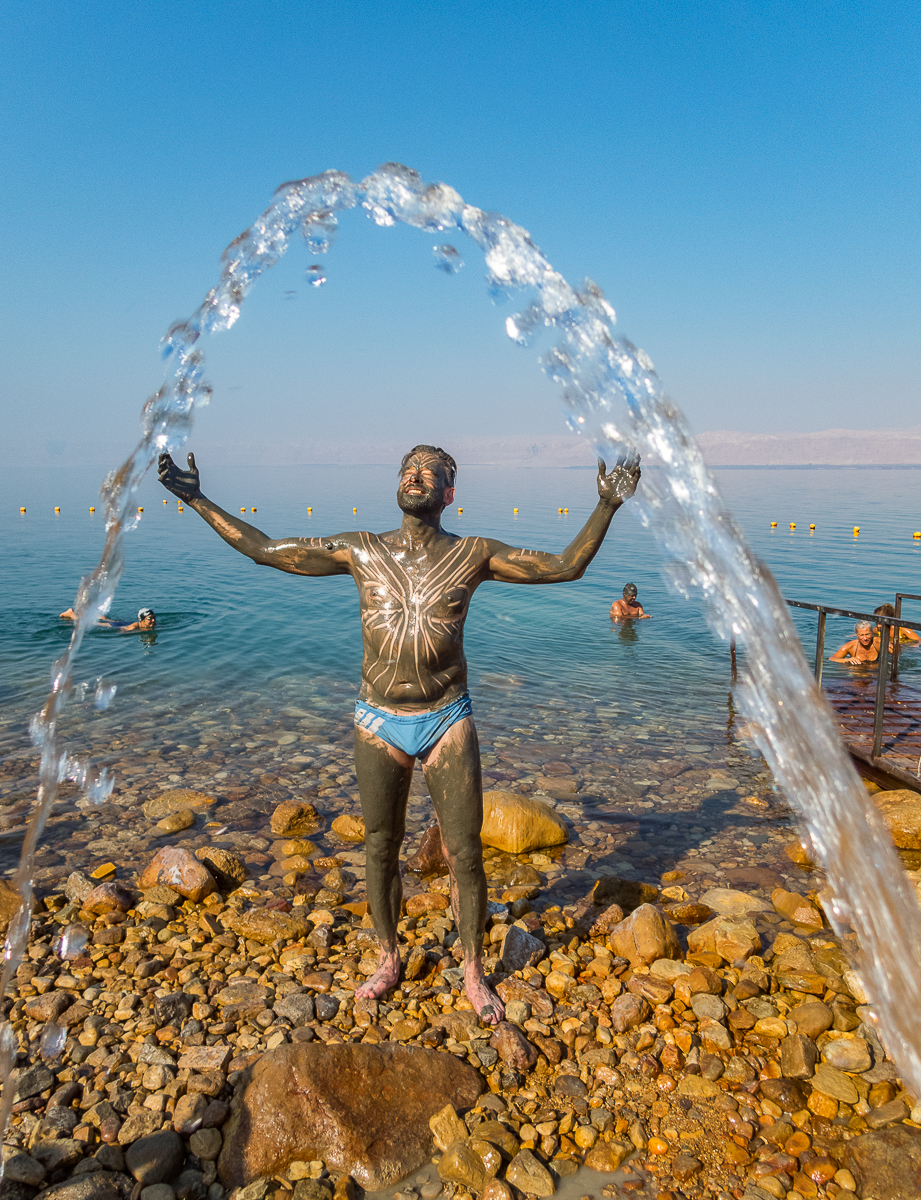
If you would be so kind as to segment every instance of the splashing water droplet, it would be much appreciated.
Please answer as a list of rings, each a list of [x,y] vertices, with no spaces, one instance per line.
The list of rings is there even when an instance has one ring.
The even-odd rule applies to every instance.
[[[103,804],[114,791],[114,776],[110,776],[107,769],[103,767],[102,771],[88,770],[87,779],[83,789],[84,796],[92,804]]]
[[[95,707],[101,711],[108,709],[115,695],[117,688],[117,684],[110,684],[102,677],[98,677],[94,695],[94,699]]]
[[[62,932],[55,948],[59,957],[63,961],[70,961],[80,957],[88,944],[89,936],[89,931],[85,925],[75,923],[67,926]]]
[[[67,1029],[52,1021],[47,1023],[40,1039],[40,1054],[47,1059],[57,1058],[63,1050],[67,1035]]]
[[[81,702],[85,700],[89,685],[88,681],[83,681],[76,686],[74,690],[74,694],[77,701]]]
[[[318,255],[327,253],[338,231],[338,220],[333,214],[327,211],[322,211],[311,215],[303,224],[302,233],[308,249],[312,254]]]
[[[326,275],[324,269],[319,265],[312,265],[306,270],[305,275],[307,280],[312,286],[317,287],[322,286],[326,281]]]
[[[463,268],[464,262],[456,248],[449,244],[433,246],[433,253],[436,268],[448,274],[456,274]]]

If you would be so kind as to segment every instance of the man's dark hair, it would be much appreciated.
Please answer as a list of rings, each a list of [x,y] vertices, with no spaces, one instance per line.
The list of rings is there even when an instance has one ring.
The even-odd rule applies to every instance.
[[[623,595],[626,599],[628,593],[632,596],[637,596],[637,588],[635,584],[631,582],[626,584],[623,589]]]
[[[885,603],[874,609],[874,615],[895,617],[896,614],[894,605],[890,603]]]
[[[421,444],[414,447],[403,457],[400,469],[401,473],[405,468],[408,461],[415,453],[424,452],[432,454],[445,466],[449,476],[449,485],[453,486],[456,478],[457,466],[454,458],[443,449],[432,445]]]

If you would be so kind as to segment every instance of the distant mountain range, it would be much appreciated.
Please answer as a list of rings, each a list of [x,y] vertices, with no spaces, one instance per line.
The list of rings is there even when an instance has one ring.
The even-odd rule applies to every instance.
[[[808,433],[749,434],[724,430],[701,433],[696,439],[709,466],[769,467],[792,466],[921,466],[921,425],[903,430],[855,430],[837,429]],[[404,441],[363,439],[295,439],[288,441],[222,441],[214,437],[195,438],[193,444],[201,465],[252,466],[339,465],[397,465],[410,445]],[[547,467],[572,468],[594,466],[595,458],[591,444],[581,437],[562,433],[540,436],[521,435],[450,438],[446,447],[461,466]],[[123,459],[130,447],[102,439],[84,444],[57,442],[46,444],[44,462],[63,465],[76,462],[111,466]]]
[[[867,431],[835,429],[812,433],[748,434],[729,431],[716,431],[699,434],[696,439],[708,464],[712,466],[806,466],[921,465],[921,425],[903,430],[879,430]]]

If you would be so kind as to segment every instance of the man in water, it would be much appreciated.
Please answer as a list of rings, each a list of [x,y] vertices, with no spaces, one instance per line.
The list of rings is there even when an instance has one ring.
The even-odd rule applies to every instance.
[[[623,589],[623,599],[614,601],[609,613],[611,620],[634,619],[651,619],[649,615],[645,613],[643,607],[637,600],[637,586],[632,582],[625,585]]]
[[[877,662],[879,655],[874,626],[871,622],[862,620],[855,623],[856,638],[840,647],[837,651],[830,656],[830,661],[845,662],[852,664]]]
[[[514,548],[491,538],[457,536],[442,529],[441,514],[454,499],[456,463],[443,449],[420,444],[402,462],[396,500],[403,514],[401,527],[386,533],[350,532],[327,538],[271,538],[204,497],[192,453],[185,472],[167,455],[160,456],[159,477],[166,488],[191,506],[229,545],[258,564],[305,576],[351,575],[357,584],[363,635],[362,683],[355,711],[355,763],[365,827],[367,894],[380,946],[379,970],[355,992],[357,997],[378,998],[398,983],[400,970],[397,937],[402,895],[398,856],[405,832],[405,813],[415,760],[419,761],[433,801],[449,871],[452,902],[463,951],[465,992],[481,1020],[493,1025],[503,1018],[503,1004],[486,984],[481,961],[487,893],[481,846],[482,786],[479,745],[468,693],[463,631],[472,593],[483,582],[546,584],[579,580],[599,549],[615,512],[635,491],[640,475],[638,458],[620,459],[610,475],[599,459],[598,504],[579,534],[560,555]]]
[[[153,631],[156,626],[156,617],[152,609],[146,607],[139,610],[136,622],[128,623],[110,620],[104,616],[99,618],[97,625],[106,628],[112,628],[127,632],[136,631]],[[72,607],[59,614],[62,619],[75,620],[76,614]]]

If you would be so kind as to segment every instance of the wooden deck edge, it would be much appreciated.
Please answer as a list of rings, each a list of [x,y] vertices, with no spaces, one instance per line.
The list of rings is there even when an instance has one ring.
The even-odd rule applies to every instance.
[[[861,776],[877,784],[886,790],[908,789],[921,792],[921,780],[900,768],[890,765],[885,765],[878,759],[874,759],[866,750],[848,743],[844,743],[856,768]]]

